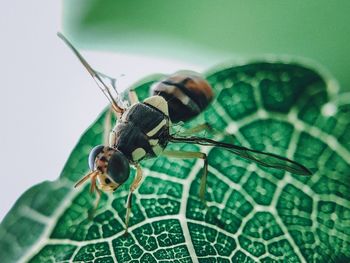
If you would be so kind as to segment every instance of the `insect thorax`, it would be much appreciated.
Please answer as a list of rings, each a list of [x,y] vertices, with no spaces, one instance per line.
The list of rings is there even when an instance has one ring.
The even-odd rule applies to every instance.
[[[143,159],[152,158],[158,156],[163,151],[167,144],[169,139],[169,119],[163,111],[147,103],[146,99],[144,103],[138,103],[133,105],[124,112],[122,118],[116,125],[113,130],[115,134],[115,141],[113,146],[123,153],[131,162],[137,162]]]

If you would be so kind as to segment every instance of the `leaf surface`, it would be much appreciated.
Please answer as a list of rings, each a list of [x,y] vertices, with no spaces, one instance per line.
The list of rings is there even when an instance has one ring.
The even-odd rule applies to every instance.
[[[202,204],[198,197],[199,185],[203,164],[201,160],[183,160],[161,157],[143,162],[145,179],[135,194],[128,237],[124,235],[125,202],[134,171],[127,184],[111,195],[104,195],[97,211],[92,218],[88,216],[94,200],[90,195],[88,184],[80,189],[73,189],[73,184],[88,170],[87,159],[92,147],[103,142],[105,120],[109,115],[104,112],[83,135],[68,160],[60,177],[55,182],[44,182],[29,189],[17,202],[0,225],[0,262],[200,262],[347,262],[350,258],[350,105],[337,97],[334,80],[324,76],[316,70],[292,62],[267,62],[259,61],[214,70],[206,76],[214,89],[216,97],[212,104],[197,118],[183,125],[189,127],[208,121],[216,130],[235,135],[224,139],[239,145],[288,157],[312,169],[314,173],[311,177],[294,175],[282,171],[259,166],[236,156],[227,150],[186,144],[172,144],[167,147],[174,150],[201,151],[208,154],[209,168],[206,197],[207,207]],[[158,78],[150,78],[135,87],[141,99],[147,98],[149,86]],[[206,132],[205,136],[211,138],[212,134]]]

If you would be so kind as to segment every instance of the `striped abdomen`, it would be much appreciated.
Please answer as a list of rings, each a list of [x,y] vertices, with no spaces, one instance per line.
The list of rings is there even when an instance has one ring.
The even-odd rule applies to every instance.
[[[174,123],[188,120],[196,116],[206,108],[213,98],[213,92],[210,84],[196,73],[192,72],[178,72],[155,84],[152,88],[152,95],[158,95],[164,97],[168,103],[170,120]]]

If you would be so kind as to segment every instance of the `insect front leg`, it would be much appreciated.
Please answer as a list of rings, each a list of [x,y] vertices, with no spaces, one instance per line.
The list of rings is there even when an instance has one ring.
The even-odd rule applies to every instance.
[[[89,218],[91,219],[93,218],[98,207],[99,202],[101,197],[101,191],[97,186],[96,180],[98,175],[98,173],[96,172],[94,173],[92,173],[90,177],[91,178],[90,193],[93,194],[96,190],[96,198],[94,204],[94,205],[91,211],[89,211]]]
[[[191,158],[198,158],[203,159],[204,163],[203,171],[200,184],[199,196],[202,201],[205,202],[205,195],[206,185],[208,170],[208,165],[207,156],[205,153],[197,152],[174,151],[169,151],[165,150],[162,155],[164,155],[171,158],[180,158],[184,159]]]
[[[111,133],[114,133],[112,129],[112,115],[114,112],[113,108],[111,107],[110,106],[108,110],[106,113],[103,126],[103,139],[104,145],[108,145],[112,148],[111,143],[114,141],[112,140],[116,137]]]
[[[205,122],[206,123],[200,124],[198,125],[183,131],[177,134],[179,136],[185,137],[190,136],[194,134],[199,133],[204,131],[209,133],[215,136],[216,135],[228,140],[229,141],[234,141],[235,137],[233,134],[228,134],[230,133],[220,131],[215,128],[211,125],[209,123]]]
[[[96,211],[98,207],[101,197],[102,193],[102,192],[97,186],[95,187],[96,193],[96,197],[94,205],[94,210],[92,211]]]
[[[91,214],[89,211],[89,217],[92,218],[98,206],[101,196],[102,192],[101,191],[97,186],[96,180],[98,175],[98,171],[94,171],[89,173],[79,180],[74,186],[76,188],[83,184],[83,183],[89,179],[90,179],[91,184],[90,185],[90,193],[93,194],[96,190],[96,199]]]
[[[133,193],[138,187],[139,186],[142,179],[142,171],[141,166],[137,164],[136,167],[136,175],[133,182],[130,187],[129,192],[129,194],[126,203],[126,208],[125,227],[125,234],[129,233],[128,232],[128,227],[130,216],[131,209],[132,205],[132,199]]]

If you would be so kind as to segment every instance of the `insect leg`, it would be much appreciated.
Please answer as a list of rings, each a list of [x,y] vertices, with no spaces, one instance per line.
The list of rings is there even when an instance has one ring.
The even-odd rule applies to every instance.
[[[177,135],[182,136],[189,136],[194,134],[195,133],[199,133],[203,131],[206,131],[212,133],[216,133],[214,132],[220,133],[214,129],[211,125],[207,123],[203,123],[196,126],[192,127],[188,129],[178,133]]]
[[[129,193],[126,204],[126,208],[125,227],[125,234],[127,234],[128,230],[128,226],[129,222],[131,209],[132,205],[132,199],[133,193],[137,188],[139,186],[142,179],[142,170],[140,166],[138,165],[136,165],[136,170],[137,168],[136,175],[133,182],[130,187],[129,192]]]
[[[200,184],[199,197],[204,203],[205,199],[205,193],[206,185],[208,170],[208,166],[207,155],[204,153],[198,152],[194,152],[174,151],[169,151],[165,150],[162,155],[164,155],[171,158],[181,158],[185,159],[190,158],[198,158],[203,159],[204,163],[203,171]]]
[[[96,186],[95,188],[96,192],[96,197],[94,205],[94,211],[96,211],[98,207],[99,202],[101,198],[102,193],[100,189]]]
[[[213,135],[216,135],[228,140],[229,141],[234,141],[235,137],[233,134],[231,134],[224,132],[218,130],[213,127],[208,123],[206,122],[207,123],[200,124],[196,126],[183,131],[178,133],[177,135],[180,136],[184,137],[191,136],[191,135],[205,131]]]
[[[101,196],[101,191],[97,186],[96,181],[98,173],[99,172],[92,172],[94,173],[90,173],[89,176],[91,180],[90,191],[91,194],[95,192],[96,190],[96,197],[93,208],[89,211],[89,218],[92,219],[94,215],[96,210],[97,210],[98,206]],[[82,180],[78,182],[79,184]],[[85,178],[86,177],[82,178],[85,179]]]
[[[139,101],[137,94],[135,91],[136,90],[130,89],[128,93],[129,98],[131,105],[138,103]]]
[[[111,139],[113,131],[111,131],[112,129],[112,114],[114,111],[112,107],[109,107],[108,112],[107,110],[103,125],[103,139],[104,145],[109,145],[111,148]]]
[[[101,195],[101,191],[97,186],[96,180],[97,178],[98,173],[94,173],[96,174],[92,176],[91,179],[90,193],[94,193],[96,190],[97,196],[96,194],[95,207],[94,205],[95,209],[96,209],[98,205]]]
[[[116,137],[116,133],[112,130],[109,134],[109,141],[108,143],[109,147],[113,148],[115,147]]]
[[[93,215],[95,210],[97,209],[100,199],[101,195],[101,190],[97,187],[96,180],[98,173],[97,171],[94,171],[89,173],[79,180],[74,186],[75,188],[80,186],[81,185],[86,181],[89,179],[91,180],[90,191],[90,193],[94,193],[96,191],[97,194],[95,202],[94,207],[92,214]]]

